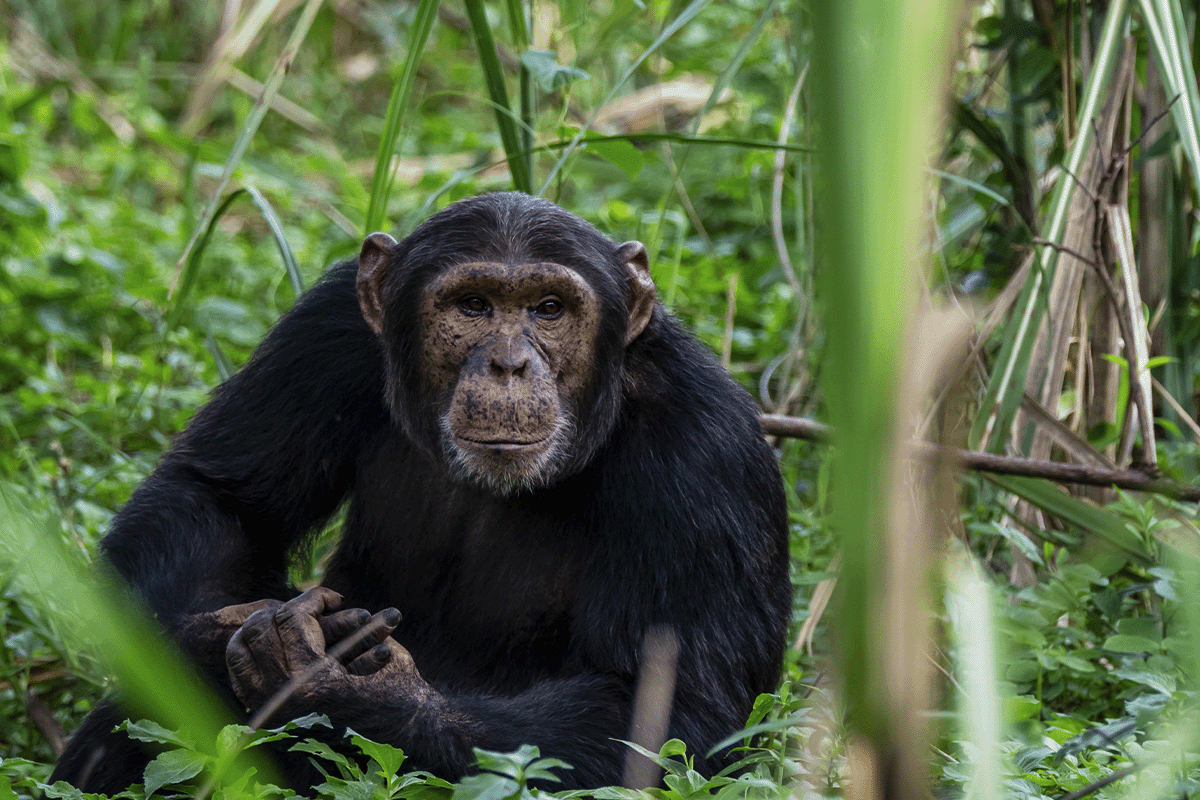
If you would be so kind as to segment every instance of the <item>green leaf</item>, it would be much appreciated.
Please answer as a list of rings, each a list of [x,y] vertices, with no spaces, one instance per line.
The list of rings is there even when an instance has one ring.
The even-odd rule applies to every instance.
[[[564,761],[554,758],[545,758],[533,761],[526,767],[525,774],[527,780],[546,780],[554,782],[561,782],[561,778],[549,770],[554,769],[574,769],[571,765]]]
[[[1118,633],[1145,638],[1157,642],[1161,642],[1161,633],[1158,620],[1151,616],[1140,616],[1138,617],[1127,617],[1117,621],[1116,626]]]
[[[325,743],[310,739],[296,743],[289,749],[294,752],[302,752],[331,762],[340,768],[345,776],[357,771],[352,769],[351,763],[347,757],[335,751]]]
[[[188,745],[177,733],[155,722],[148,720],[141,720],[137,721],[127,721],[118,726],[118,729],[122,729],[132,738],[139,741],[171,745],[177,747],[187,747]]]
[[[202,754],[186,750],[172,750],[159,755],[147,765],[144,774],[145,797],[149,798],[153,793],[165,785],[185,782],[199,774],[205,766],[206,758]]]
[[[544,92],[551,92],[567,86],[578,80],[585,80],[590,77],[587,72],[572,66],[562,65],[557,62],[557,56],[555,52],[548,50],[529,50],[521,54],[520,61],[529,71]]]
[[[626,173],[631,180],[637,178],[642,168],[644,161],[643,153],[627,140],[610,138],[602,141],[585,140],[586,150],[608,161]]]
[[[386,780],[396,774],[405,759],[405,755],[402,751],[391,745],[375,742],[358,735],[353,735],[351,740],[363,753],[375,761],[381,769],[381,773]]]
[[[1005,698],[1004,704],[1006,715],[1006,719],[1012,722],[1033,718],[1038,715],[1041,709],[1041,703],[1034,697],[1030,695],[1021,695]]]
[[[491,772],[481,772],[467,777],[455,785],[452,800],[502,800],[519,795],[521,791],[520,785],[514,780]]]
[[[1140,636],[1119,634],[1108,637],[1101,647],[1112,652],[1132,654],[1147,652],[1158,652],[1161,646],[1159,642]]]
[[[298,262],[288,242],[281,222],[266,197],[254,186],[246,183],[245,188],[271,230],[282,259],[294,293],[298,297],[304,290],[303,280],[300,274]]]
[[[678,739],[669,739],[661,747],[659,753],[660,757],[664,758],[680,755],[685,755],[687,751],[685,743]]]
[[[986,475],[988,480],[1039,508],[1083,530],[1100,536],[1144,565],[1150,564],[1152,560],[1143,543],[1116,515],[1088,504],[1063,492],[1057,485],[1046,479],[1006,475]]]
[[[633,789],[615,786],[601,787],[592,794],[598,800],[634,800],[643,796],[640,791]]]
[[[373,800],[378,786],[378,781],[368,778],[361,778],[353,780],[330,780],[320,786],[321,794],[329,795],[334,800]]]
[[[1112,672],[1113,675],[1136,683],[1168,696],[1172,695],[1177,689],[1177,680],[1175,675],[1143,667],[1136,663],[1116,669]]]

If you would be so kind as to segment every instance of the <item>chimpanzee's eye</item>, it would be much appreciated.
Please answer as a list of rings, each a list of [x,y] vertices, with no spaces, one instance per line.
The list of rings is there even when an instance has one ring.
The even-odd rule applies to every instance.
[[[534,312],[537,316],[546,319],[555,319],[562,315],[564,308],[564,304],[557,298],[551,297],[543,300],[535,307]]]
[[[487,300],[479,296],[468,296],[459,301],[458,306],[460,311],[469,316],[482,316],[487,314],[491,311],[491,307]]]

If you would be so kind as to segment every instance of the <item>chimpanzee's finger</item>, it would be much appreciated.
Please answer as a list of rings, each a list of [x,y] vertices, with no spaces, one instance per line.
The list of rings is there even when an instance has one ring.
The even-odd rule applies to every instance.
[[[264,609],[250,615],[245,622],[231,637],[226,649],[226,663],[236,695],[250,706],[266,694],[269,680],[278,683],[285,679],[282,649],[272,618],[273,610]]]
[[[326,652],[344,664],[348,664],[359,656],[386,639],[401,621],[401,613],[396,608],[388,608],[370,617],[367,623],[332,648],[327,647]]]
[[[240,627],[250,615],[259,610],[264,609],[276,608],[282,605],[282,601],[274,599],[265,599],[252,602],[226,606],[209,613],[212,623],[221,626]]]
[[[273,612],[274,625],[289,673],[306,668],[316,660],[324,657],[326,642],[317,618],[327,610],[332,611],[341,600],[340,595],[319,586],[284,604]]]
[[[378,644],[355,658],[346,665],[347,671],[353,675],[363,676],[373,674],[386,665],[391,655],[391,649],[386,644]]]
[[[324,586],[318,586],[307,590],[292,600],[287,601],[286,605],[293,606],[299,611],[313,616],[328,615],[340,609],[342,602],[342,595]]]
[[[364,627],[371,619],[370,611],[360,608],[352,608],[319,617],[318,621],[324,637],[327,649]]]

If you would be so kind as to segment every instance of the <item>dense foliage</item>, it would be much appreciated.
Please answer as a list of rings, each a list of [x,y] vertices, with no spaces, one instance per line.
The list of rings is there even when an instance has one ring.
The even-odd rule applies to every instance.
[[[85,634],[88,590],[44,566],[46,557],[88,566],[109,520],[218,381],[243,362],[274,320],[328,265],[353,254],[374,220],[402,235],[431,210],[476,192],[520,186],[519,160],[529,185],[618,238],[646,241],[660,296],[770,412],[825,417],[825,341],[855,334],[851,321],[820,316],[821,161],[813,146],[821,96],[807,81],[816,35],[807,2],[582,2],[443,5],[405,2],[320,4],[306,32],[304,3],[61,2],[0,1],[0,670],[0,800],[39,794],[62,729],[69,732],[126,667]],[[1124,68],[1103,36],[1106,11],[1067,2],[969,4],[945,98],[932,93],[917,112],[945,123],[933,160],[938,184],[924,209],[923,299],[972,320],[978,355],[957,357],[966,368],[922,406],[922,434],[981,449],[1123,467],[1141,458],[1186,485],[1200,474],[1194,419],[1200,308],[1200,261],[1196,257],[1193,98],[1166,90],[1158,76],[1171,53],[1191,64],[1191,45],[1161,33],[1156,8],[1194,26],[1196,10],[1148,0],[1129,15],[1135,50]],[[937,796],[1052,797],[1087,788],[1097,797],[1183,797],[1200,791],[1196,546],[1194,505],[1108,489],[1059,490],[1042,480],[968,476],[930,512],[938,540],[912,568],[929,579],[932,630],[928,746],[915,734]],[[796,637],[778,694],[761,698],[747,734],[749,770],[737,778],[690,772],[684,743],[667,742],[660,757],[668,773],[660,796],[840,795],[858,745],[840,723],[861,698],[838,693],[836,626],[825,612],[843,545],[830,526],[828,446],[804,441],[777,441],[792,506]],[[143,794],[287,795],[264,775],[232,767],[240,749],[288,736],[325,764],[327,797],[508,798],[540,793],[526,783],[561,767],[532,750],[481,756],[482,774],[453,786],[430,776],[404,774],[401,753],[356,737],[361,763],[305,738],[306,727],[264,733],[229,727],[210,743],[135,721],[130,729],[169,748],[147,775]],[[1119,293],[1145,354],[1120,338],[1101,283],[1064,284],[1066,256],[1030,281],[1030,252],[1080,253],[1101,235],[1093,221],[1054,227],[1059,187],[1071,184],[1085,207],[1123,209],[1131,221],[1141,282]],[[1138,429],[1128,410],[1154,366],[1154,429]],[[1074,147],[1089,136],[1100,140],[1095,168],[1067,169]],[[296,30],[305,34],[280,88],[268,79]],[[298,582],[319,583],[325,540],[293,572]],[[508,84],[512,114],[498,114],[486,78]],[[845,281],[871,281],[896,265],[868,264]],[[497,58],[480,57],[480,23],[497,42]],[[1043,324],[1042,344],[1013,326],[1023,318]],[[256,128],[255,102],[265,82],[272,104]],[[381,150],[392,182],[372,183]],[[594,794],[612,800],[638,794],[611,787]],[[1103,104],[1127,95],[1127,117]],[[875,636],[880,653],[901,644]],[[1081,116],[1093,86],[1099,103]]]

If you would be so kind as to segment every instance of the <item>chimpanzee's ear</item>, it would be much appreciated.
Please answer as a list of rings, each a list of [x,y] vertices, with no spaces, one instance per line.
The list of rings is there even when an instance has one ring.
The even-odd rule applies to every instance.
[[[391,252],[397,243],[395,239],[386,233],[376,232],[366,237],[360,252],[356,286],[361,312],[367,323],[377,335],[381,334],[383,318],[382,307],[382,290],[390,260]]]
[[[656,289],[649,272],[648,256],[644,245],[637,241],[630,241],[619,246],[618,253],[630,278],[630,294],[628,306],[629,313],[625,341],[626,346],[636,339],[644,330],[651,319],[656,299]]]

